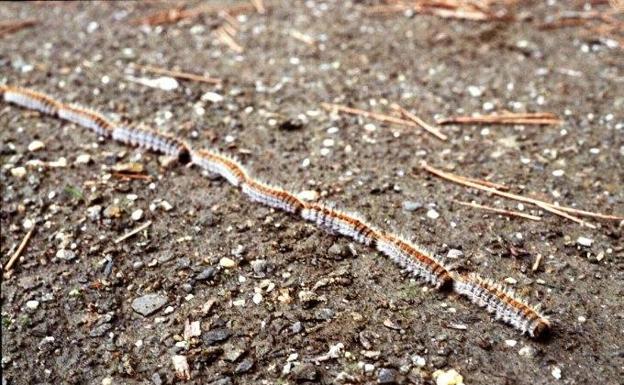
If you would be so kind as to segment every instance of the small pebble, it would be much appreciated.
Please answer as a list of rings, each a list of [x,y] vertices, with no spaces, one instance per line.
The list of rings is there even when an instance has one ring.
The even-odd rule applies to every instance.
[[[134,211],[133,211],[131,215],[131,219],[134,221],[138,221],[142,219],[143,217],[143,211],[142,209],[138,209]]]
[[[510,347],[515,347],[517,345],[517,341],[515,340],[505,340],[505,344]]]
[[[75,252],[74,252],[70,250],[63,249],[59,249],[56,254],[56,257],[63,260],[68,261],[72,260],[77,257],[76,256]]]
[[[44,142],[43,142],[39,140],[34,140],[36,141],[32,141],[28,146],[28,151],[33,152],[43,149],[45,146]]]
[[[213,92],[206,92],[201,96],[201,100],[204,101],[209,101],[212,103],[219,103],[223,101],[224,97],[221,95],[217,93]]]
[[[219,263],[222,267],[227,268],[231,268],[236,266],[236,262],[233,260],[227,257],[224,257],[220,259]]]
[[[530,358],[534,357],[536,352],[534,348],[530,346],[524,346],[518,351],[519,355],[525,357]]]
[[[311,202],[315,201],[319,198],[319,194],[317,191],[311,190],[304,190],[297,194],[300,199]]]
[[[426,214],[428,218],[435,220],[435,219],[439,218],[440,214],[435,210],[433,209],[429,209]]]
[[[464,255],[462,251],[457,249],[450,249],[447,254],[447,258],[454,259],[462,257]]]
[[[134,311],[144,316],[148,316],[154,313],[164,306],[167,302],[167,298],[161,295],[155,294],[148,294],[137,298],[132,302],[131,306]]]
[[[12,176],[16,177],[17,178],[23,178],[26,174],[26,169],[23,167],[15,167],[10,170]]]
[[[200,281],[213,279],[216,274],[217,270],[215,268],[211,267],[206,267],[208,268],[203,269],[196,277],[195,279]]]
[[[403,201],[402,204],[402,208],[404,211],[411,212],[415,211],[423,207],[423,204],[419,202],[409,201]]]
[[[35,300],[31,300],[26,302],[26,307],[31,310],[36,310],[39,306],[39,302]]]
[[[257,305],[261,303],[263,299],[263,297],[261,293],[255,293],[252,298],[252,301]]]
[[[593,239],[582,236],[577,239],[577,243],[582,246],[587,247],[591,247],[593,243]]]
[[[551,371],[552,376],[556,379],[561,379],[561,369],[558,367],[554,366]]]
[[[86,164],[90,163],[91,159],[90,155],[86,154],[79,154],[76,159],[75,164]]]
[[[552,171],[552,175],[556,177],[560,177],[564,175],[564,171],[560,169],[559,169]]]
[[[433,372],[432,376],[436,381],[436,385],[459,385],[463,384],[463,378],[455,369],[451,369],[447,371],[441,370],[437,370]]]
[[[190,380],[190,370],[189,365],[185,356],[179,355],[172,356],[172,360],[176,375],[179,379],[186,380]]]
[[[234,371],[237,374],[245,373],[249,371],[253,366],[254,365],[254,361],[250,358],[246,358],[237,365]]]
[[[380,384],[396,384],[398,372],[395,369],[383,368],[379,371],[377,378],[377,383]]]

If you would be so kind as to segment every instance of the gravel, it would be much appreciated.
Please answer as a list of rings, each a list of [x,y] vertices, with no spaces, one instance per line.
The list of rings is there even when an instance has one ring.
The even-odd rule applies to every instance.
[[[148,294],[141,297],[134,299],[132,303],[132,309],[136,312],[146,317],[154,313],[160,309],[168,302],[167,297],[161,295],[155,294]]]

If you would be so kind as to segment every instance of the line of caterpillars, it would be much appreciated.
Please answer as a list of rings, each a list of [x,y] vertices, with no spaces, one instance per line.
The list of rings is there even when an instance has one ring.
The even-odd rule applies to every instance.
[[[289,191],[263,183],[251,177],[242,165],[230,157],[215,151],[206,149],[195,150],[186,142],[170,135],[128,125],[114,123],[98,112],[75,105],[66,105],[47,95],[24,88],[0,85],[0,91],[5,101],[71,122],[93,131],[99,136],[174,157],[182,164],[191,163],[211,173],[219,175],[236,187],[251,200],[292,214],[313,223],[331,233],[345,236],[374,249],[385,255],[404,269],[440,290],[453,291],[495,315],[495,317],[536,338],[543,336],[550,331],[551,324],[545,316],[511,291],[489,280],[473,275],[468,276],[449,271],[435,255],[394,234],[380,230],[370,225],[356,215],[335,209],[324,204],[304,201]]]

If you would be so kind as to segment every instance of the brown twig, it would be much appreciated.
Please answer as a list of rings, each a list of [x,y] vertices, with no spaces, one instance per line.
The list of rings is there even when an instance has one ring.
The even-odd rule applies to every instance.
[[[526,125],[559,125],[563,123],[563,121],[553,113],[503,113],[501,114],[497,114],[473,116],[459,116],[439,119],[435,121],[439,124],[492,124],[515,125],[521,124]]]
[[[221,84],[221,79],[204,76],[172,70],[145,65],[133,64],[134,67],[147,71],[159,74],[170,76],[175,78],[206,83],[211,84]]]
[[[613,215],[609,215],[581,210],[563,206],[558,206],[554,204],[536,199],[498,190],[494,188],[482,185],[478,183],[467,180],[463,177],[450,173],[439,170],[425,163],[421,166],[426,171],[444,179],[466,186],[489,192],[496,195],[523,202],[533,204],[543,209],[555,214],[585,225],[591,228],[595,227],[585,222],[581,219],[567,213],[572,213],[580,215],[608,220],[624,220],[624,217]]]
[[[221,26],[214,31],[214,32],[217,37],[220,41],[226,45],[231,49],[237,53],[243,53],[243,47],[237,43],[231,35],[224,28],[224,26]]]
[[[119,243],[125,240],[142,231],[148,227],[152,224],[151,220],[138,227],[126,234],[118,238],[113,242],[115,243]]]
[[[399,112],[405,117],[413,122],[417,124],[422,128],[439,139],[445,141],[447,140],[447,136],[442,133],[436,128],[432,126],[425,122],[417,116],[408,111],[402,107],[395,103],[391,105],[391,108]]]
[[[541,217],[519,212],[491,207],[482,205],[472,202],[467,202],[455,200],[451,200],[458,204],[475,208],[482,209],[488,211],[495,212],[504,215],[512,216],[516,217],[520,217],[536,221],[540,221]]]
[[[336,104],[326,103],[321,103],[322,107],[330,111],[334,110],[342,112],[349,114],[362,116],[373,119],[383,122],[407,126],[412,127],[420,127],[419,125],[411,121],[391,116],[367,111]]]
[[[11,270],[14,264],[17,260],[25,248],[34,231],[35,227],[34,224],[33,226],[27,233],[20,244],[18,248],[11,257],[7,263],[4,269],[7,272]]]
[[[258,13],[261,14],[265,14],[266,12],[266,8],[265,8],[263,0],[250,0],[252,4],[255,8]]]
[[[506,12],[501,14],[494,11],[489,3],[479,4],[475,2],[452,0],[439,1],[421,0],[414,0],[409,3],[399,2],[395,2],[392,4],[373,6],[367,8],[365,12],[369,14],[378,15],[385,15],[400,12],[410,11],[420,14],[426,14],[444,18],[449,18],[478,21],[513,20],[513,16]]]
[[[114,172],[112,174],[113,176],[121,179],[130,180],[134,179],[137,180],[142,180],[151,181],[151,177],[152,176],[143,174],[135,173]]]
[[[32,27],[39,23],[39,21],[35,19],[31,19],[27,20],[18,20],[16,21],[12,20],[4,21],[0,22],[0,38],[5,36],[19,31],[23,29]]]

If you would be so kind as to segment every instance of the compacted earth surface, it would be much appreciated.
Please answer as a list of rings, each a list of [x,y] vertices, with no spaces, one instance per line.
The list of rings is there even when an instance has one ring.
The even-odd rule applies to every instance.
[[[250,9],[232,19],[209,12],[166,25],[140,25],[133,20],[176,5],[170,2],[88,3],[2,3],[0,20],[36,20],[35,25],[0,38],[0,83],[28,87],[108,113],[115,120],[141,124],[181,137],[195,147],[213,147],[238,158],[258,178],[357,213],[382,229],[392,230],[436,252],[456,271],[481,275],[506,284],[535,304],[539,303],[554,326],[549,338],[535,340],[498,321],[464,299],[426,286],[371,249],[327,233],[293,216],[250,202],[225,181],[157,155],[100,139],[76,125],[0,102],[2,306],[2,384],[156,384],[437,383],[494,384],[623,384],[624,371],[624,222],[587,218],[593,229],[536,207],[454,184],[423,171],[422,162],[453,173],[507,185],[510,192],[589,211],[622,216],[624,210],[624,51],[616,40],[588,34],[581,26],[547,29],[539,25],[568,8],[587,11],[580,2],[518,2],[515,20],[467,21],[403,12],[383,14],[369,12],[373,2],[337,1],[273,1],[264,15]],[[507,111],[556,113],[564,122],[560,125],[447,125],[440,128],[449,139],[441,141],[422,130],[325,110],[321,103],[333,103],[391,115],[394,102],[430,122],[442,117]],[[219,85],[172,78],[144,70],[139,64],[221,78]],[[460,200],[537,215],[540,221],[501,215],[462,205]],[[30,238],[9,270],[5,266],[29,232]],[[225,23],[235,42],[226,43],[222,34]],[[142,226],[135,235],[120,237]]]

